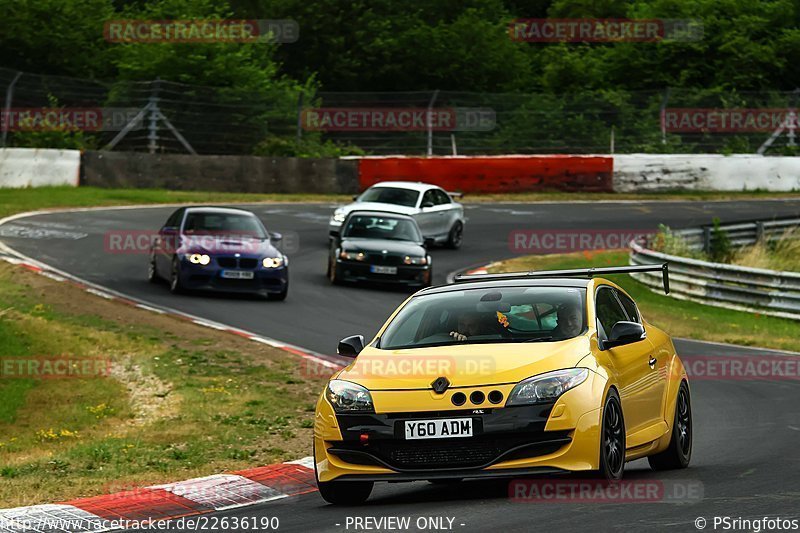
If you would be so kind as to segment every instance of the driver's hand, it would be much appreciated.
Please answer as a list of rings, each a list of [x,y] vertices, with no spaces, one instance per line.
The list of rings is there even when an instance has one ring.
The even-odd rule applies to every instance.
[[[455,340],[459,341],[463,341],[467,340],[467,336],[456,331],[451,331],[450,334]]]

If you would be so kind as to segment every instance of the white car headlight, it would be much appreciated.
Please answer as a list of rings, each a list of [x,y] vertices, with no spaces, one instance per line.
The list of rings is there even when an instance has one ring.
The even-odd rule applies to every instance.
[[[523,380],[516,385],[509,396],[506,406],[525,405],[554,401],[566,391],[577,386],[587,379],[590,370],[584,368],[572,368],[545,373]]]
[[[366,258],[366,254],[360,251],[358,252],[354,252],[340,251],[339,258],[347,260],[364,261]]]
[[[283,265],[283,257],[267,257],[262,260],[263,268],[278,268]]]
[[[205,266],[210,263],[210,256],[205,254],[192,254],[188,256],[189,263],[198,264]]]
[[[365,387],[351,382],[340,380],[331,380],[328,384],[326,390],[326,397],[337,413],[344,412],[374,412],[374,405],[370,393]]]
[[[428,261],[427,257],[420,257],[404,256],[404,264],[409,265],[427,265]]]
[[[332,221],[339,223],[343,223],[345,219],[347,214],[345,209],[341,208],[337,208],[334,212],[334,213],[332,217]]]

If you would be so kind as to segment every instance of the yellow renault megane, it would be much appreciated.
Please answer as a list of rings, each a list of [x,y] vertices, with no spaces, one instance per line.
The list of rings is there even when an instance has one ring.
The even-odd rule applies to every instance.
[[[645,321],[634,301],[618,286],[597,275],[659,271],[669,292],[667,264],[573,270],[460,276],[454,284],[424,289],[404,301],[366,347],[360,334],[340,340],[338,352],[355,360],[333,376],[318,400],[314,428],[314,459],[319,490],[326,502],[351,505],[365,501],[377,481],[437,481],[583,471],[603,479],[621,479],[625,462],[646,456],[654,469],[685,468],[692,452],[692,417],[687,374],[668,334]]]

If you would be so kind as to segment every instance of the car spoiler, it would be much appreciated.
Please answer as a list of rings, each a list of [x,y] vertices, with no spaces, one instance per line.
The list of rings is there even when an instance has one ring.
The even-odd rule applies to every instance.
[[[594,267],[586,269],[548,270],[537,271],[479,274],[460,274],[454,277],[454,283],[477,281],[491,281],[513,279],[582,277],[592,278],[596,276],[615,274],[625,274],[645,272],[661,272],[664,292],[669,294],[669,279],[668,262],[660,264],[636,265],[612,267]]]
[[[462,198],[463,196],[463,192],[445,191],[451,198]]]

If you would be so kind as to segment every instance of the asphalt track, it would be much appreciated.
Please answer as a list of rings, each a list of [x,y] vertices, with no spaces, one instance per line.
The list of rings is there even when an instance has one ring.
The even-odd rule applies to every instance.
[[[508,481],[470,481],[455,485],[405,484],[378,484],[367,504],[358,508],[336,508],[326,505],[316,493],[256,506],[221,512],[217,516],[278,516],[281,531],[359,531],[376,529],[352,525],[355,517],[412,517],[408,531],[562,531],[624,531],[641,530],[696,531],[695,518],[706,517],[708,531],[714,530],[713,516],[756,519],[766,516],[800,520],[800,387],[797,380],[745,381],[716,379],[692,382],[695,434],[693,460],[689,470],[655,474],[643,460],[628,464],[625,479],[676,482],[678,487],[702,487],[702,498],[692,498],[693,503],[512,503],[508,498]],[[146,255],[108,253],[104,246],[104,235],[110,231],[156,230],[173,208],[123,209],[46,214],[12,221],[0,227],[0,240],[21,253],[76,276],[138,298],[325,353],[333,353],[338,338],[360,332],[369,338],[406,294],[396,289],[329,286],[324,274],[327,250],[326,221],[333,206],[316,204],[264,204],[251,206],[269,228],[289,235],[291,280],[289,298],[284,302],[268,302],[240,297],[197,295],[173,297],[165,286],[146,283]],[[492,204],[468,206],[465,243],[461,251],[433,250],[435,281],[440,284],[451,271],[515,255],[507,241],[513,230],[648,230],[662,222],[676,228],[706,223],[715,215],[724,221],[798,214],[800,201],[725,202]],[[688,341],[676,341],[680,354],[727,357],[784,355],[757,350]],[[452,526],[418,528],[417,518],[453,518]]]

